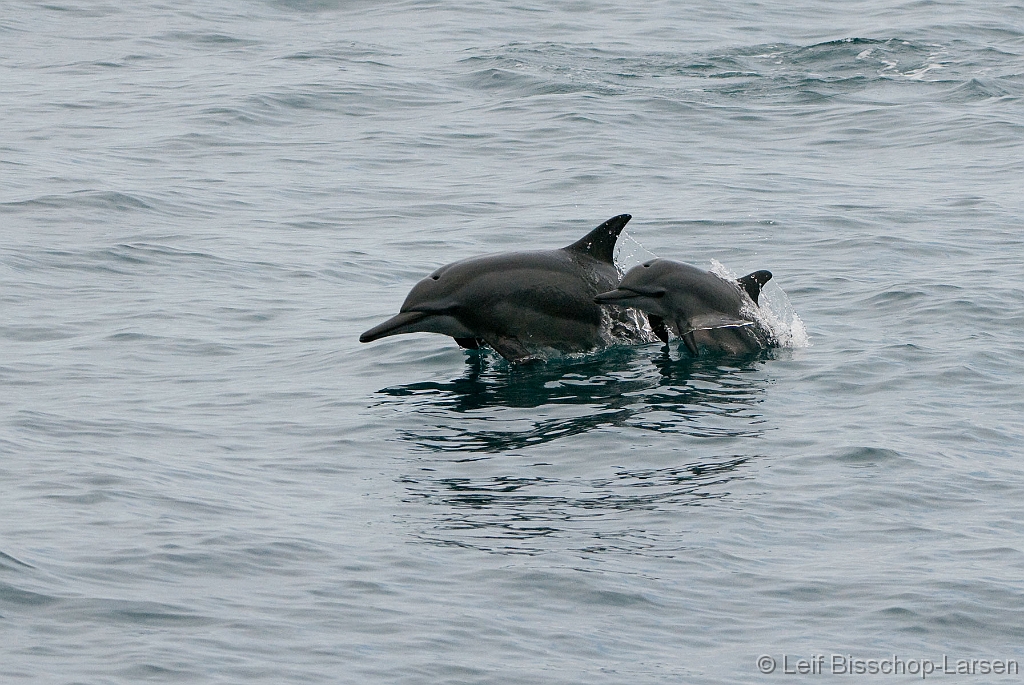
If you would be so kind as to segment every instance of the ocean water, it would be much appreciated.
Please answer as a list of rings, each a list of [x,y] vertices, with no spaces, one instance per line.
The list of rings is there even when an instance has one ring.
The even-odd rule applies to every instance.
[[[10,0],[0,13],[0,673],[3,683],[723,683],[842,679],[846,668],[881,671],[872,681],[946,680],[1019,683],[1024,653],[1024,344],[1024,6],[1019,2],[646,2],[568,0],[539,3],[324,0],[144,3]],[[785,347],[753,359],[687,359],[677,343],[627,346],[520,367],[424,333],[359,344],[359,333],[395,313],[412,284],[442,264],[483,253],[568,245],[607,217],[632,213],[618,256],[624,268],[654,254],[734,274],[771,269],[765,301],[792,334]]]

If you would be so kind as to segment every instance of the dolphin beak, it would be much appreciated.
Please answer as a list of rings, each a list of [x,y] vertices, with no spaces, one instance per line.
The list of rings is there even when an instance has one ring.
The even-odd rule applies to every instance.
[[[380,324],[368,330],[361,335],[359,339],[361,343],[367,343],[385,337],[402,333],[406,327],[416,323],[431,315],[424,312],[403,312]]]
[[[599,294],[594,297],[594,302],[600,304],[616,304],[623,301],[639,297],[639,293],[633,291],[621,289],[617,289],[611,291]]]

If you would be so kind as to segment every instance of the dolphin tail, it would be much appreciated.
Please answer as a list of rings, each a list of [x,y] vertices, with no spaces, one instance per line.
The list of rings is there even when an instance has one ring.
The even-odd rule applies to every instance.
[[[576,242],[563,249],[586,254],[600,261],[610,264],[614,264],[613,259],[615,245],[618,237],[622,230],[631,218],[631,214],[621,214],[606,221]]]
[[[772,272],[765,270],[759,270],[737,280],[754,303],[758,305],[758,300],[761,289],[772,277]]]

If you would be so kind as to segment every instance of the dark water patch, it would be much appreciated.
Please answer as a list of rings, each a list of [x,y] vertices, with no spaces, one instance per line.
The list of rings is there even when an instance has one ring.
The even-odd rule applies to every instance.
[[[27,32],[29,29],[21,22],[17,21],[5,16],[6,17],[0,18],[0,34],[10,34]]]
[[[509,96],[522,97],[559,94],[583,91],[585,87],[570,88],[565,84],[552,83],[536,77],[511,70],[492,67],[487,67],[473,71],[470,75],[461,77],[460,81],[463,86],[471,89],[488,90],[499,90],[507,92]]]
[[[111,493],[100,490],[93,490],[93,491],[76,494],[53,494],[45,495],[44,498],[62,505],[97,505],[117,499]]]
[[[177,45],[184,44],[195,46],[207,50],[213,47],[235,48],[250,47],[261,45],[261,41],[245,38],[240,38],[221,33],[200,31],[174,31],[157,35],[149,40],[169,43]]]
[[[121,628],[174,627],[201,628],[217,624],[218,620],[183,607],[152,601],[140,601],[78,597],[61,599],[59,609],[64,611],[68,621],[107,624]]]
[[[224,136],[215,134],[195,132],[176,134],[159,139],[159,146],[168,153],[192,153],[205,159],[210,153],[211,149],[229,148],[233,150],[230,154],[241,153],[237,148],[244,148],[250,145],[243,140],[237,140]]]
[[[630,411],[610,412],[569,419],[553,419],[545,421],[534,421],[534,428],[525,430],[460,430],[452,427],[448,432],[439,426],[435,434],[427,434],[423,431],[402,431],[398,434],[404,439],[428,449],[446,451],[450,450],[495,453],[526,448],[560,439],[582,435],[596,429],[624,424],[631,416]]]
[[[935,257],[969,257],[973,251],[971,246],[944,236],[931,236],[919,238],[911,238],[900,235],[894,230],[890,233],[869,233],[844,237],[836,237],[824,238],[814,241],[815,245],[822,248],[847,253],[854,257],[858,264],[862,265],[866,274],[877,270],[881,260],[885,258],[887,265],[897,266],[909,263],[923,263]],[[936,272],[936,277],[946,272]]]
[[[258,568],[263,572],[273,572],[279,575],[303,575],[305,563],[324,563],[330,559],[330,555],[318,544],[307,541],[289,540],[271,542],[258,546],[248,545],[241,551],[249,561],[249,565]]]
[[[180,260],[191,263],[196,261],[226,263],[224,260],[210,253],[176,248],[166,245],[150,243],[134,243],[130,244],[120,244],[109,250],[99,253],[102,255],[109,254],[111,258],[138,263],[174,263]]]
[[[371,43],[350,41],[338,43],[319,49],[307,50],[283,55],[278,59],[289,61],[308,62],[327,62],[333,64],[342,63],[359,64],[374,67],[392,67],[393,65],[383,60],[390,58],[400,57],[401,53],[397,52],[385,45]]]
[[[741,466],[762,456],[734,456],[691,463],[680,467],[669,467],[654,469],[638,469],[617,471],[614,478],[602,482],[605,487],[614,487],[649,489],[655,491],[639,500],[651,504],[658,503],[683,495],[700,499],[706,499],[711,495],[707,492],[698,492],[699,489],[722,485],[743,476],[737,474]]]
[[[4,552],[0,551],[0,568],[7,570],[17,570],[23,568],[35,568],[34,566],[20,560],[15,557]]]
[[[56,415],[51,413],[28,410],[21,410],[16,412],[10,420],[10,425],[31,433],[36,433],[42,436],[67,438],[110,437],[115,437],[121,434],[123,429],[119,422],[71,418]]]
[[[152,211],[156,208],[154,202],[139,195],[113,191],[82,190],[60,195],[45,195],[27,200],[0,202],[0,213],[8,213],[39,208],[56,209],[64,211],[80,209],[98,209],[106,211],[126,212],[137,211]]]
[[[469,56],[458,63],[466,69],[459,82],[471,90],[500,91],[521,97],[582,93],[609,96],[625,93],[623,89],[609,80],[606,72],[593,70],[592,51],[566,47],[557,44],[533,45],[513,44],[489,54]]]
[[[151,243],[122,243],[111,246],[73,251],[49,248],[26,249],[14,254],[9,263],[20,272],[40,274],[69,271],[124,276],[151,275],[157,273],[166,274],[170,270],[180,274],[182,269],[212,271],[223,275],[236,270],[238,263],[227,260],[210,253],[177,248],[166,245]]]
[[[55,603],[59,602],[59,598],[53,596],[30,591],[24,590],[13,585],[0,581],[0,608],[4,608],[9,610],[18,608],[51,606]]]
[[[599,611],[603,607],[612,607],[618,609],[634,607],[642,611],[653,609],[660,604],[656,596],[627,590],[621,587],[609,586],[600,586],[593,584],[576,582],[569,576],[558,570],[536,570],[525,573],[522,579],[524,588],[532,588],[552,601],[565,602],[573,606],[587,606]]]
[[[955,315],[961,327],[968,322],[979,324],[982,331],[991,328],[1000,328],[1000,322],[1006,321],[1007,316],[1020,316],[1020,312],[1007,302],[994,297],[986,297],[982,294],[974,293],[964,293],[965,297],[925,298],[911,313],[919,318],[936,320]]]
[[[987,548],[973,548],[966,551],[969,556],[979,560],[983,559],[1000,560],[1005,562],[1010,561],[1020,565],[1024,562],[1024,553],[1020,548],[1002,546]]]
[[[374,10],[382,5],[388,5],[393,3],[384,3],[368,0],[263,0],[270,6],[291,12],[314,13],[329,12],[341,10],[348,10],[363,7]]]
[[[866,466],[876,466],[883,463],[900,461],[905,458],[894,450],[882,448],[870,447],[862,447],[847,450],[835,456],[837,460],[843,463]]]
[[[384,86],[371,87],[360,84],[311,89],[301,92],[263,94],[249,97],[247,106],[266,116],[283,115],[294,117],[318,113],[330,116],[354,117],[383,122],[404,118],[404,114],[444,105],[452,100],[450,88],[415,82],[401,75],[397,75]],[[413,152],[420,142],[415,136],[420,130],[402,127],[396,131],[389,123],[385,128],[364,133],[361,142],[378,141],[409,140],[409,150],[404,150],[406,154]],[[373,158],[361,160],[360,168],[372,168]],[[295,125],[295,119],[286,119],[281,124]],[[393,165],[388,163],[387,168],[394,169]]]
[[[122,332],[109,335],[106,339],[112,342],[124,342],[128,343],[139,342],[151,342],[166,341],[165,337],[153,335],[134,332]]]
[[[120,9],[110,5],[106,6],[89,6],[85,7],[78,5],[46,4],[41,4],[40,8],[48,11],[60,13],[82,18],[98,18],[110,16],[120,13]]]
[[[141,663],[117,669],[117,675],[131,682],[153,681],[168,682],[177,681],[186,683],[201,680],[205,674],[203,670],[185,666],[176,668],[149,663]]]
[[[930,297],[929,293],[920,289],[894,289],[871,295],[857,302],[857,306],[888,309],[900,309],[917,304]]]
[[[8,326],[0,326],[0,338],[17,342],[32,343],[49,342],[77,337],[80,333],[72,328],[64,325],[60,325],[52,327],[47,327],[28,325],[10,325]]]
[[[66,62],[42,62],[35,67],[41,71],[63,76],[72,75],[77,77],[106,78],[114,77],[111,70],[127,70],[126,73],[152,62],[157,63],[164,57],[160,54],[152,53],[148,54],[130,54],[117,58],[107,55],[105,59],[85,59]],[[118,101],[113,99],[80,98],[74,101],[64,101],[49,103],[53,106],[65,109],[91,110],[98,113],[111,106],[122,104]],[[95,130],[104,130],[112,127],[95,125],[89,127]]]
[[[163,423],[131,421],[119,418],[76,417],[29,409],[19,409],[9,419],[8,424],[28,435],[37,437],[46,444],[59,437],[62,448],[66,450],[80,449],[81,445],[89,443],[89,438],[114,438],[130,434],[182,438],[186,437],[201,438],[209,436],[188,426],[176,426]]]
[[[241,125],[271,125],[283,123],[281,119],[241,108],[220,105],[203,109],[201,115],[204,119],[216,125],[230,127]]]
[[[542,363],[526,369],[491,362],[486,353],[469,356],[466,375],[446,383],[424,382],[382,389],[379,393],[387,397],[375,406],[428,417],[430,425],[398,431],[401,438],[430,451],[462,451],[496,453],[539,445],[600,430],[633,429],[706,437],[755,436],[764,430],[762,417],[753,410],[764,387],[757,357],[733,367],[723,365],[718,361],[674,359],[663,353],[619,348],[610,350],[590,359]],[[508,411],[540,408],[540,412]]]
[[[964,103],[964,104],[985,102],[994,99],[1011,98],[1015,100],[1023,94],[1019,83],[1009,79],[993,79],[981,77],[974,77],[963,83],[955,83],[946,93],[944,100],[951,103]]]
[[[288,92],[269,93],[251,97],[249,101],[252,109],[263,114],[286,113],[305,110],[335,112],[338,104],[338,99],[322,92],[309,91],[305,92],[292,91]]]
[[[237,355],[242,352],[242,348],[236,345],[200,339],[186,338],[176,338],[169,341],[168,350],[175,354],[187,357],[224,357]],[[188,384],[196,382],[196,378],[190,378],[179,381]],[[209,380],[205,378],[201,381]]]
[[[159,550],[137,558],[132,557],[126,561],[133,565],[142,563],[155,566],[161,576],[201,578],[213,576],[228,578],[246,578],[255,575],[271,575],[284,577],[301,575],[303,571],[313,565],[328,563],[331,557],[318,542],[306,540],[266,540],[257,535],[251,533],[212,535],[197,541],[192,545],[185,545],[177,542],[161,544]],[[219,515],[224,515],[227,510],[221,510]]]

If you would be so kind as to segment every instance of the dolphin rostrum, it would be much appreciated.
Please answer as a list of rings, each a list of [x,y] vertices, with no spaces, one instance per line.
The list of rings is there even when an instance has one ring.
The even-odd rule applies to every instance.
[[[733,281],[690,265],[666,259],[658,258],[633,268],[624,276],[616,289],[596,295],[595,300],[599,304],[633,307],[645,312],[655,333],[663,342],[667,343],[669,326],[683,340],[692,355],[697,356],[703,351],[709,353],[739,354],[748,353],[776,345],[775,337],[766,325],[756,320],[755,309],[762,286],[772,278],[772,273],[763,269]]]
[[[597,294],[615,287],[619,275],[612,259],[616,240],[631,216],[623,213],[606,221],[578,241],[561,249],[504,253],[465,259],[442,267],[415,285],[400,308],[399,314],[361,334],[361,343],[393,335],[417,332],[431,332],[451,336],[463,348],[474,349],[485,343],[511,362],[524,361],[550,349],[562,352],[587,352],[612,341],[609,337],[636,342],[650,340],[642,325],[629,311],[618,308],[605,312],[593,301]]]

